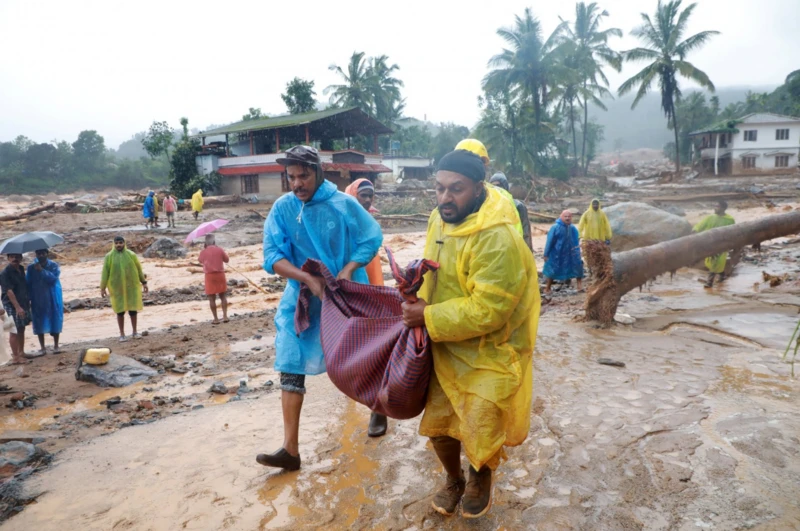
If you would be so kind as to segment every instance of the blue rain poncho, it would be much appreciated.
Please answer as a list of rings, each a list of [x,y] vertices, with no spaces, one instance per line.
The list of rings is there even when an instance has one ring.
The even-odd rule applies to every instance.
[[[584,274],[579,245],[579,233],[575,225],[567,225],[559,218],[551,228],[548,233],[544,254],[546,260],[543,270],[543,275],[551,280],[564,281],[574,278],[583,278]]]
[[[264,226],[263,251],[265,272],[275,275],[274,264],[284,258],[299,268],[310,258],[319,259],[334,276],[349,262],[368,264],[378,252],[383,239],[380,227],[373,217],[353,198],[338,191],[334,184],[326,180],[318,189],[310,201],[304,204],[293,194],[286,194],[277,200],[270,211]],[[287,373],[312,375],[326,372],[320,340],[321,300],[312,297],[309,313],[311,326],[299,335],[295,333],[294,319],[300,288],[300,282],[289,278],[275,317],[275,324],[277,329],[275,370]],[[369,279],[363,267],[352,274],[352,281],[367,284]]]
[[[155,193],[151,192],[145,200],[143,206],[143,217],[147,219],[155,217],[155,208],[153,196]]]
[[[60,267],[56,262],[48,260],[41,271],[37,271],[35,264],[28,265],[26,279],[31,306],[33,329],[33,334],[61,334],[63,326],[63,307],[62,290],[60,282]]]

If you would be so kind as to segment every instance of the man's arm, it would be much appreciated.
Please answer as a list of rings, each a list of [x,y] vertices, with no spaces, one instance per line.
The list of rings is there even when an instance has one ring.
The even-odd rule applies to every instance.
[[[511,227],[503,227],[481,237],[472,250],[468,268],[469,272],[466,283],[469,294],[440,303],[424,306],[424,321],[431,338],[438,342],[446,341],[453,342],[464,341],[485,335],[500,329],[507,324],[528,286],[528,276],[522,256],[512,239]]]
[[[12,289],[8,289],[6,293],[9,299],[16,310],[18,317],[23,317],[26,315],[26,311],[19,303]]]
[[[281,259],[272,266],[276,274],[282,277],[295,280],[296,281],[308,285],[314,295],[322,299],[324,295],[325,281],[322,277],[316,277],[296,267],[288,259]]]

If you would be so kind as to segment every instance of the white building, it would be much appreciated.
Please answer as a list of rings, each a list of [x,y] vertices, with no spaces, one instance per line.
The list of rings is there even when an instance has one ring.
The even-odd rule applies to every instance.
[[[409,157],[384,155],[383,160],[383,164],[391,169],[393,179],[401,178],[405,179],[409,178],[414,179],[427,179],[432,175],[433,169],[433,159],[424,157]]]
[[[728,175],[785,174],[797,172],[800,153],[800,118],[767,113],[754,113],[736,120],[720,123],[703,130],[692,133],[693,151],[699,150],[702,168],[706,173]]]

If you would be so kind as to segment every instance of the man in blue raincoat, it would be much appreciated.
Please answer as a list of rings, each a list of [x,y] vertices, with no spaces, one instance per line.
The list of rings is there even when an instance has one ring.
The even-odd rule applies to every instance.
[[[62,290],[60,282],[60,268],[57,263],[49,259],[48,249],[36,250],[36,261],[27,268],[26,280],[31,307],[33,331],[38,337],[42,353],[46,353],[45,340],[45,334],[50,334],[54,341],[54,354],[60,353],[59,340],[63,325],[63,309]]]
[[[146,228],[155,228],[155,210],[154,195],[154,191],[150,191],[147,197],[144,202],[143,207],[143,216],[146,220]]]
[[[264,225],[264,270],[287,278],[288,282],[275,316],[276,334],[276,354],[275,369],[280,372],[284,426],[284,442],[282,448],[271,454],[259,454],[256,459],[259,464],[296,471],[301,464],[298,437],[300,416],[305,390],[305,376],[320,374],[326,371],[320,340],[321,300],[324,294],[324,281],[299,269],[310,258],[319,260],[338,278],[368,284],[368,276],[363,267],[373,259],[382,243],[382,235],[379,224],[354,198],[338,191],[335,185],[325,179],[317,150],[307,146],[295,146],[287,151],[285,157],[276,160],[285,167],[292,193],[284,195],[275,202]],[[301,284],[307,284],[314,295],[309,312],[311,323],[309,329],[299,335],[295,333],[294,318]]]
[[[580,240],[578,230],[572,223],[572,213],[565,209],[549,231],[544,252],[545,263],[542,274],[546,277],[546,286],[543,293],[550,294],[553,280],[564,282],[576,278],[578,290],[582,290],[582,280],[584,276],[583,265],[580,253]]]

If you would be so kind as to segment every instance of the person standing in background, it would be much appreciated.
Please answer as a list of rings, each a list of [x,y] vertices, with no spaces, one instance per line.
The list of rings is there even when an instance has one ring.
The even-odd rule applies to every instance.
[[[204,250],[199,254],[198,261],[202,264],[205,277],[205,292],[208,298],[211,311],[214,319],[211,323],[216,325],[220,323],[217,311],[216,298],[219,294],[222,310],[223,318],[223,322],[229,322],[227,315],[228,304],[226,292],[227,292],[227,281],[225,273],[225,264],[229,262],[229,258],[223,249],[217,246],[215,242],[215,236],[209,233],[205,238]]]
[[[45,340],[45,334],[52,335],[54,342],[54,354],[60,354],[59,341],[63,326],[63,300],[59,264],[49,259],[49,251],[46,249],[36,250],[36,261],[27,268],[26,279],[31,305],[33,333],[37,335],[41,349],[41,353],[46,353]]]

